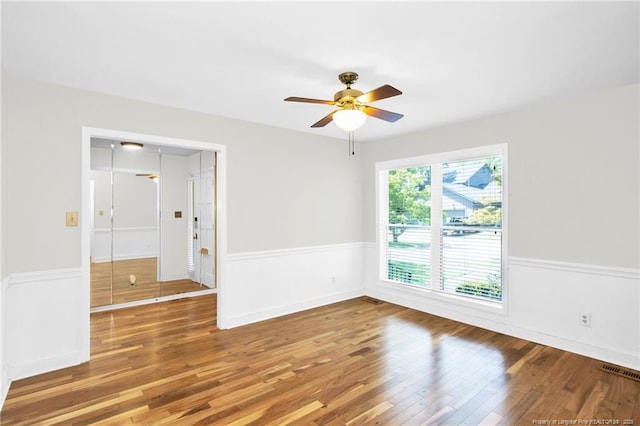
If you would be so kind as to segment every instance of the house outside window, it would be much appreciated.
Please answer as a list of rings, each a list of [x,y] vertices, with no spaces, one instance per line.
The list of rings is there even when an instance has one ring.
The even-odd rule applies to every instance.
[[[506,144],[378,163],[376,167],[378,176],[378,210],[380,261],[380,279],[387,282],[465,299],[500,305],[504,298],[505,281],[506,235],[505,227]]]

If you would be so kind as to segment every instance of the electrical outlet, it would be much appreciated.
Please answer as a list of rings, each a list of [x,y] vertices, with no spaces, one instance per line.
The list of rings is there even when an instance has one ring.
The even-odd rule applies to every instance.
[[[588,313],[581,313],[580,316],[580,323],[582,326],[589,327],[591,326],[591,315]]]

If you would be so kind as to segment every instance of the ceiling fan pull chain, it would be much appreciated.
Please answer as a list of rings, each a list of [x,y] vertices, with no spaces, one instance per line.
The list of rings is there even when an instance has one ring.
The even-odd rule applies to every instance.
[[[355,157],[355,147],[354,132],[352,131],[353,132],[348,132],[348,159],[351,159],[354,155]]]
[[[351,155],[354,156],[355,156],[355,141],[354,132],[352,132],[351,135]]]

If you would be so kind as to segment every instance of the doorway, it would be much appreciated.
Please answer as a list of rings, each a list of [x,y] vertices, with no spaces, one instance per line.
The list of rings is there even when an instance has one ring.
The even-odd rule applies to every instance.
[[[225,182],[225,145],[131,133],[105,129],[83,128],[83,199],[81,217],[89,220],[81,220],[83,281],[86,285],[89,312],[157,302],[185,297],[185,289],[170,290],[179,279],[193,283],[187,270],[189,247],[193,247],[191,237],[186,231],[180,234],[180,224],[189,221],[190,213],[187,207],[188,185],[207,186],[215,191],[208,196],[204,195],[196,200],[201,211],[199,219],[211,226],[204,230],[202,244],[197,247],[200,270],[201,278],[188,296],[218,292],[218,324],[222,329],[221,306],[224,299],[221,286],[226,253]],[[125,141],[145,146],[148,158],[153,153],[151,162],[139,163],[125,158],[125,154],[117,154],[114,146]],[[94,303],[91,291],[92,267],[108,261],[108,266],[103,265],[102,279],[110,285],[99,305]],[[124,194],[134,187],[155,187],[156,191],[151,190],[146,195]],[[96,149],[106,149],[112,159],[107,165],[97,158]],[[109,181],[111,194],[98,194],[98,180]],[[124,206],[134,211],[128,218],[117,217],[117,203],[121,212]],[[134,224],[125,222],[133,217],[141,220],[142,210],[146,211],[147,222]],[[184,208],[176,204],[178,186],[184,195]],[[156,209],[143,208],[141,202],[144,198],[156,204]],[[133,294],[137,291],[142,295],[131,299],[121,298],[117,293]],[[133,238],[126,234],[138,231],[147,235]],[[138,254],[123,257],[123,247]],[[98,199],[109,199],[104,208],[98,207]],[[174,175],[187,172],[182,184]],[[119,181],[125,181],[126,191],[116,186]],[[109,226],[100,228],[97,223],[101,221],[109,222]],[[150,286],[146,281],[159,283],[157,290]],[[208,205],[211,213],[204,213],[203,205]],[[186,166],[177,171],[176,163]],[[119,238],[117,234],[127,235],[125,239]],[[121,266],[143,269],[122,269]],[[203,185],[200,181],[203,177],[207,182]],[[179,264],[185,265],[183,273]],[[144,287],[149,291],[139,291]]]
[[[91,220],[90,297],[92,310],[111,309],[134,302],[181,294],[215,290],[216,227],[215,212],[216,187],[215,183],[216,153],[176,147],[169,148],[149,143],[136,143],[100,138],[91,138],[91,165],[90,178]]]

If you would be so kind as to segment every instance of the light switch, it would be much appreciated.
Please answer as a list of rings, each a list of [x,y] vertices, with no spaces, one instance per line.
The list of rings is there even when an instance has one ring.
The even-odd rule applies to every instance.
[[[71,227],[77,227],[78,225],[78,212],[76,211],[70,211],[66,213],[66,226]]]
[[[99,210],[98,212],[99,216],[103,216],[104,214],[104,210]]]

